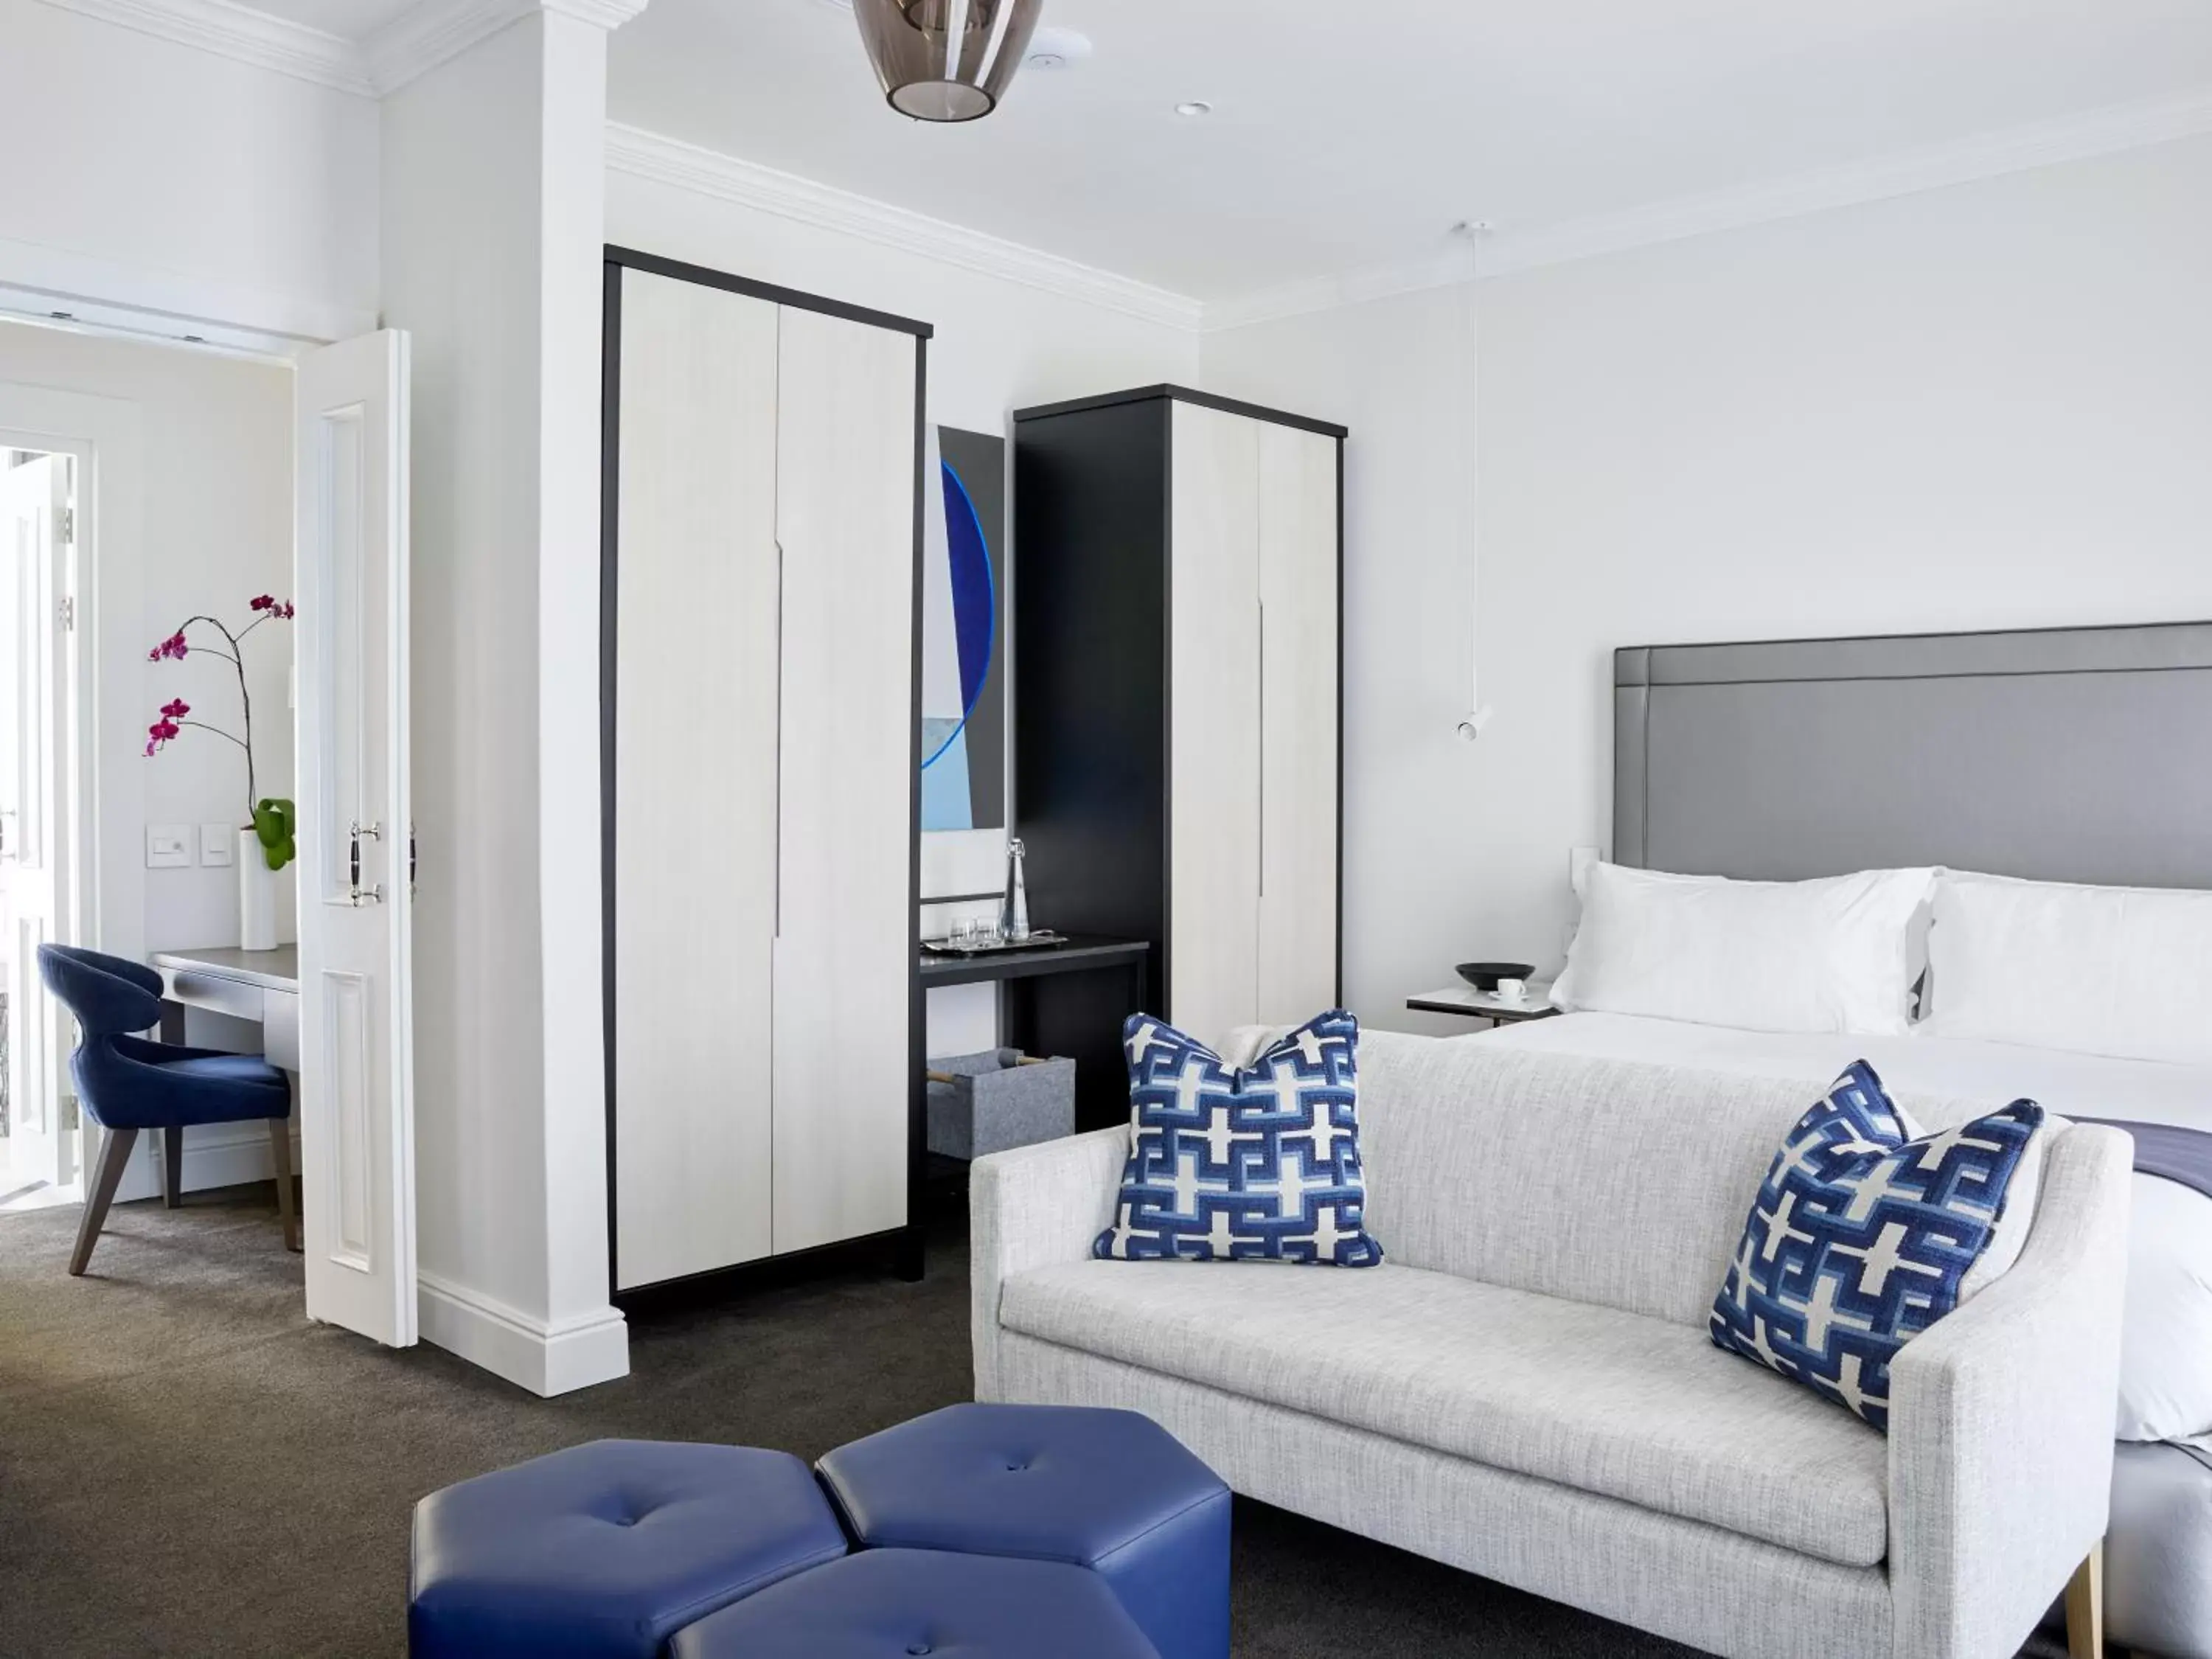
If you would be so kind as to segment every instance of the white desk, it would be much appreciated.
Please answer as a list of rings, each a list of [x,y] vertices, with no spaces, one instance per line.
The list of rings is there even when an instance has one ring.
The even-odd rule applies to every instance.
[[[165,1042],[185,1042],[185,1010],[198,1007],[258,1024],[266,1060],[286,1073],[293,1092],[292,1123],[297,1123],[300,1066],[300,993],[296,946],[287,945],[268,951],[246,951],[230,946],[154,952],[150,962],[164,979],[161,1034]],[[162,1196],[171,1208],[181,1201],[185,1152],[182,1131],[171,1129],[161,1137]],[[218,1172],[203,1170],[195,1185],[225,1184],[252,1176],[232,1163],[243,1150],[233,1142],[217,1151]],[[287,1248],[300,1249],[295,1210],[285,1206]],[[296,1150],[288,1152],[286,1168],[299,1169]],[[198,1133],[222,1133],[222,1125]]]
[[[162,1034],[164,1042],[184,1042],[184,1010],[196,1006],[261,1025],[264,1051],[270,1064],[296,1076],[300,1067],[298,962],[296,946],[287,945],[267,951],[245,951],[231,946],[155,952],[150,961],[164,981]]]

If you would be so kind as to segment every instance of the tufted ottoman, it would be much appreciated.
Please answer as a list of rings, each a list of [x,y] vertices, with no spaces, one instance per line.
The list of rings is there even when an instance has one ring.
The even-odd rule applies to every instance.
[[[409,1653],[418,1659],[654,1659],[675,1631],[762,1588],[848,1553],[836,1517],[804,1462],[780,1452],[713,1445],[600,1440],[464,1482],[422,1499],[414,1513],[409,1610]]]
[[[808,1572],[724,1608],[677,1634],[670,1648],[672,1659],[882,1659],[934,1655],[956,1659],[1157,1659],[1156,1651],[1097,1576],[1067,1564],[890,1549],[865,1552]]]
[[[1206,1466],[1150,1419],[1134,1413],[1061,1407],[975,1404],[951,1407],[834,1450],[817,1467],[855,1538],[868,1550],[926,1550],[1073,1564],[1098,1574],[1164,1659],[1227,1659],[1230,1649],[1231,1493]]]

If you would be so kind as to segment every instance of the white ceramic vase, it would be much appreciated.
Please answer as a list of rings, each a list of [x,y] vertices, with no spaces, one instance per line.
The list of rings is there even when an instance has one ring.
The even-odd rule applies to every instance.
[[[277,882],[280,873],[269,870],[258,836],[252,828],[239,830],[236,864],[239,876],[241,949],[250,951],[274,950],[276,945]]]

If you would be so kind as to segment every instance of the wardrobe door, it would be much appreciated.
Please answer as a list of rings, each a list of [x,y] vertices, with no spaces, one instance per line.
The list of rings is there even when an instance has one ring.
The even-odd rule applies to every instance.
[[[1330,437],[1270,422],[1259,431],[1259,575],[1261,616],[1260,783],[1261,817],[1257,1018],[1267,1024],[1299,1022],[1338,1004],[1340,739],[1338,441]]]
[[[763,1076],[745,1071],[744,1034],[764,1030],[770,996],[776,838],[775,494],[777,308],[716,289],[627,270],[621,271],[614,678],[614,1165],[617,1288],[629,1288],[730,1266],[769,1254],[769,1112]]]
[[[778,533],[782,547],[781,872],[774,1018],[773,1237],[777,1254],[896,1229],[907,1222],[915,927],[911,870],[915,853],[917,342],[911,337],[804,310],[781,312]]]
[[[1257,943],[1260,872],[1260,751],[1259,424],[1242,416],[1180,402],[1173,405],[1170,569],[1170,1019],[1203,1041],[1216,1044],[1258,1017]]]

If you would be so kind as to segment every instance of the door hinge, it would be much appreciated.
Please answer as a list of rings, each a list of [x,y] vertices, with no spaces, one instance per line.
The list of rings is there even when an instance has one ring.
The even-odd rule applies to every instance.
[[[65,631],[74,631],[76,624],[76,610],[74,596],[64,596],[59,599],[58,605],[58,619],[62,629]]]
[[[70,506],[61,508],[61,532],[63,542],[73,545],[76,540],[74,507]]]

